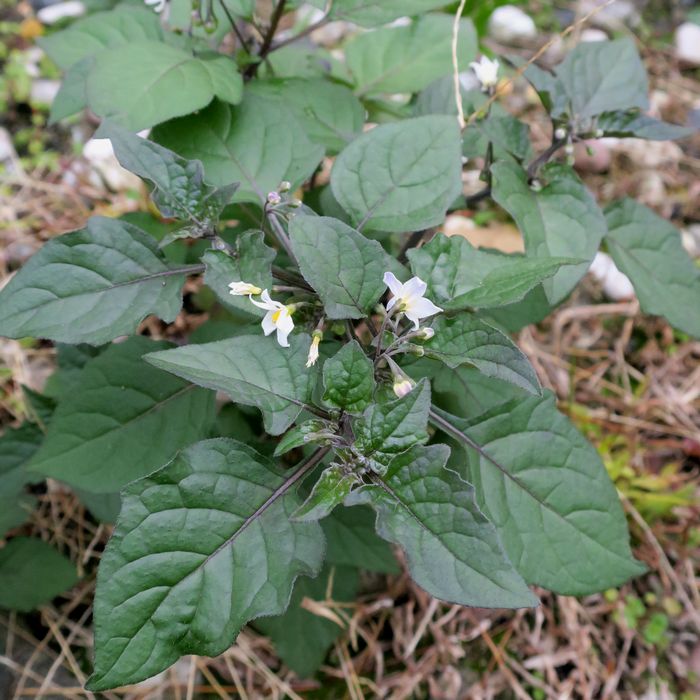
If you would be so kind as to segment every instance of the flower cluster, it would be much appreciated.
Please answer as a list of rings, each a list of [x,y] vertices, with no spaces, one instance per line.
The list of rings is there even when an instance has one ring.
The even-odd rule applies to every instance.
[[[434,331],[430,328],[420,328],[420,320],[441,312],[441,308],[425,297],[427,284],[417,276],[412,278],[405,283],[401,283],[392,272],[387,271],[382,278],[392,295],[386,307],[387,317],[404,314],[414,325],[412,336],[426,340],[433,337]],[[294,328],[292,316],[296,305],[286,305],[271,298],[268,290],[243,281],[234,281],[229,284],[230,295],[239,296],[248,296],[252,304],[267,311],[261,323],[265,337],[276,331],[277,342],[283,347],[289,347],[288,337]],[[407,376],[403,374],[397,364],[390,362],[395,379],[394,390],[397,396],[403,396],[411,390],[414,384]],[[324,333],[318,328],[313,332],[306,367],[311,367],[317,362],[319,355],[319,345]],[[252,298],[260,295],[261,302]]]

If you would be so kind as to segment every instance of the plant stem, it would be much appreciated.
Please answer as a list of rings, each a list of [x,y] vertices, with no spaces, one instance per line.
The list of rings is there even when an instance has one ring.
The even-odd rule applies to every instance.
[[[560,148],[566,144],[567,139],[557,139],[555,138],[547,149],[544,151],[529,164],[527,168],[527,172],[528,180],[532,180],[536,176],[539,169],[543,164],[547,163]]]
[[[260,65],[265,59],[270,51],[276,30],[283,15],[286,3],[286,0],[279,0],[274,9],[270,21],[270,23],[264,36],[263,41],[258,52],[258,57],[259,61],[250,65],[245,74],[247,78],[251,78],[255,76]]]
[[[274,211],[271,211],[268,220],[275,236],[280,244],[285,250],[290,259],[298,266],[296,258],[293,252],[290,239],[282,226],[277,219]]]
[[[225,0],[219,0],[219,3],[223,10],[230,24],[232,29],[241,45],[243,49],[247,51],[248,47],[247,43],[240,30],[234,18],[231,14],[228,8],[225,3]]]
[[[323,26],[329,21],[330,5],[328,10],[324,16],[316,22],[308,26],[295,35],[282,40],[272,45],[269,49],[268,54],[284,47],[298,40],[307,36]]]

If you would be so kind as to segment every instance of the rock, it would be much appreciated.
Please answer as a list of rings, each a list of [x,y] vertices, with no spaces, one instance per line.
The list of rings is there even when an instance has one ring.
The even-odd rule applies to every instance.
[[[655,169],[667,165],[677,165],[683,157],[683,152],[680,146],[670,141],[652,141],[636,138],[625,138],[620,140],[613,146],[614,152],[623,154],[629,158],[635,166],[647,169]]]
[[[45,105],[51,105],[56,95],[60,88],[61,83],[59,80],[37,79],[32,82],[30,93],[30,101],[32,104]]]
[[[495,9],[488,20],[489,32],[495,40],[506,44],[527,42],[536,38],[537,32],[535,24],[531,17],[514,5],[505,5]]]
[[[108,187],[116,192],[128,189],[140,189],[141,181],[138,177],[122,167],[115,157],[110,139],[96,139],[92,138],[86,143],[83,149],[83,156],[100,176]]]
[[[693,66],[700,66],[700,26],[692,22],[685,22],[676,29],[675,36],[676,55],[679,61],[685,64]]]
[[[641,17],[634,3],[630,0],[616,0],[611,3],[607,0],[583,0],[580,5],[580,14],[587,14],[594,11],[602,6],[590,19],[591,23],[604,28],[612,30],[619,30],[628,27],[637,27],[641,21]]]
[[[589,269],[590,274],[601,284],[604,294],[610,299],[614,301],[620,301],[633,298],[635,295],[634,289],[628,277],[618,269],[613,260],[608,254],[598,251]]]
[[[47,25],[53,25],[65,19],[74,18],[82,16],[86,11],[85,5],[78,0],[66,0],[68,1],[44,7],[37,12],[37,17],[42,24]]]
[[[612,157],[609,149],[605,144],[598,140],[592,140],[576,143],[574,149],[574,167],[581,172],[596,173],[603,173],[608,171],[611,165]]]
[[[587,28],[582,31],[580,35],[580,42],[592,42],[607,41],[609,38],[608,34],[604,31],[600,29],[594,28]]]

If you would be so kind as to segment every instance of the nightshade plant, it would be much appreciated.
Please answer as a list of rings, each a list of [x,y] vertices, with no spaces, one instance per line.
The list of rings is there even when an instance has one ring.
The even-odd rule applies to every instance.
[[[578,596],[616,586],[645,569],[631,555],[624,513],[599,457],[539,383],[535,370],[507,334],[545,316],[569,296],[602,244],[632,280],[644,311],[665,316],[681,331],[700,337],[700,273],[683,251],[676,229],[631,199],[600,208],[568,162],[554,162],[578,140],[611,135],[661,139],[683,137],[688,130],[648,117],[647,74],[630,39],[578,45],[552,73],[507,57],[477,61],[477,40],[472,21],[440,11],[441,0],[333,0],[319,24],[340,18],[358,27],[339,55],[311,46],[304,27],[278,32],[280,21],[295,4],[278,0],[269,18],[255,18],[251,0],[174,2],[121,3],[41,39],[44,49],[66,74],[52,111],[56,121],[88,108],[103,120],[98,135],[110,139],[121,165],[148,181],[160,216],[93,217],[83,229],[51,239],[0,292],[0,334],[12,338],[34,337],[56,341],[59,367],[43,395],[27,393],[36,420],[0,438],[3,532],[23,521],[26,485],[48,476],[73,486],[95,516],[109,521],[121,501],[117,525],[99,566],[95,604],[95,661],[88,687],[96,692],[146,679],[190,653],[215,655],[225,650],[248,621],[271,635],[288,664],[301,674],[313,673],[339,630],[299,608],[302,596],[322,598],[332,576],[336,596],[353,597],[359,568],[396,572],[388,542],[402,549],[410,575],[427,592],[445,601],[478,607],[525,608],[539,604],[530,585]],[[448,212],[477,204],[505,209],[524,235],[525,254],[506,255],[440,232]],[[534,155],[527,127],[493,100],[499,75],[519,69],[533,85],[552,121],[552,146]],[[172,324],[182,309],[182,286],[189,277],[188,311],[208,310],[210,319],[187,340],[173,330],[177,344],[136,334],[146,315]],[[465,198],[461,181],[465,157],[483,159],[483,191]],[[476,71],[483,88],[454,92],[453,57],[462,73]],[[73,581],[70,577],[43,583],[48,598]],[[25,610],[38,602],[32,596],[0,603]],[[407,25],[384,26],[406,13],[415,15]],[[333,158],[329,183],[320,170],[326,158]],[[14,560],[1,551],[0,574]],[[134,132],[151,127],[148,139]]]

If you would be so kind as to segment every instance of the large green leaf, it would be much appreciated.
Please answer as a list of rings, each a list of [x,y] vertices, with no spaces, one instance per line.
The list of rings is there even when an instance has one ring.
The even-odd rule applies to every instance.
[[[537,606],[538,602],[504,553],[494,527],[479,510],[474,500],[474,489],[455,473],[445,468],[450,451],[446,445],[433,445],[429,447],[416,447],[396,458],[384,476],[375,478],[375,483],[353,492],[345,502],[349,504],[369,504],[378,512],[377,529],[382,537],[401,546],[405,552],[411,577],[430,594],[448,602],[479,607],[512,608]]]
[[[51,105],[49,124],[53,124],[82,110],[87,107],[86,84],[88,75],[94,64],[93,56],[87,56],[68,68],[64,76],[60,87]]]
[[[428,14],[414,21],[408,26],[384,28],[358,35],[346,46],[346,62],[355,79],[356,94],[364,96],[385,93],[411,93],[420,91],[436,79],[453,71],[451,45],[453,18],[445,14]],[[469,62],[475,58],[477,45],[474,27],[469,19],[461,19],[457,55],[461,70],[466,70]]]
[[[452,368],[465,364],[471,364],[488,376],[507,381],[535,394],[541,394],[541,388],[536,373],[527,358],[507,336],[496,328],[488,324],[472,313],[464,312],[452,318],[438,316],[431,325],[436,334],[424,344],[426,355],[440,360]]]
[[[292,247],[302,274],[318,293],[324,304],[326,313],[330,319],[364,318],[386,289],[383,279],[384,272],[393,269],[394,264],[378,242],[370,240],[342,222],[334,218],[296,215],[291,221],[289,231]]]
[[[366,27],[372,27],[388,23],[401,17],[421,14],[430,10],[436,9],[445,5],[444,0],[384,0],[380,2],[373,2],[369,0],[336,0],[332,3],[329,16],[335,20],[345,20]]]
[[[316,575],[321,567],[325,538],[317,523],[291,523],[288,517],[300,503],[292,486],[304,473],[303,467],[289,475],[247,446],[225,438],[200,442],[180,453],[167,467],[126,487],[122,493],[123,503],[117,528],[104,553],[99,569],[95,606],[95,670],[88,683],[89,690],[97,691],[137,682],[162,671],[184,654],[218,655],[231,645],[242,625],[259,616],[281,614],[287,607],[295,579],[300,575]]]
[[[520,162],[530,158],[532,151],[529,127],[512,115],[490,114],[484,118],[479,119],[465,129],[463,136],[463,155],[470,158],[479,157],[485,157],[490,143],[493,150],[494,160],[513,158]]]
[[[541,178],[545,184],[538,192],[528,185],[526,173],[521,167],[511,163],[501,162],[492,165],[493,197],[515,220],[524,237],[527,256],[534,258],[572,258],[585,261],[577,265],[568,265],[542,284],[549,300],[553,304],[563,300],[571,291],[587,270],[607,229],[605,219],[593,196],[569,167],[553,163],[542,170]]]
[[[386,574],[398,574],[400,569],[390,545],[377,535],[374,523],[376,518],[369,507],[342,507],[334,510],[329,517],[325,518],[321,523],[327,542],[326,561],[330,564],[355,567]]]
[[[628,198],[610,205],[605,212],[608,223],[608,233],[606,240],[610,252],[618,267],[630,278],[642,308],[646,313],[662,315],[674,326],[700,339],[700,270],[684,250],[679,233],[674,226],[643,205]]]
[[[239,336],[225,340],[167,350],[150,354],[146,358],[151,364],[202,386],[226,392],[235,402],[258,407],[263,413],[266,431],[274,436],[284,432],[298,416],[304,406],[310,402],[315,374],[314,370],[305,367],[311,338],[305,334],[289,336],[290,348],[282,348],[273,337],[264,337],[260,335]]]
[[[355,140],[336,159],[331,176],[333,194],[360,229],[367,224],[370,229],[399,232],[417,230],[441,223],[448,208],[461,192],[461,163],[459,127],[455,118],[437,115],[416,118],[378,126]]]
[[[154,41],[142,41],[129,44],[128,51],[120,47],[101,52],[95,58],[94,66],[88,75],[86,91],[88,105],[97,115],[109,118],[134,132],[206,107],[216,97],[234,105],[242,99],[243,83],[235,62],[222,54],[210,53],[194,56],[190,51]]]
[[[18,537],[10,540],[0,551],[0,607],[23,612],[29,612],[41,605],[50,602],[52,598],[75,585],[78,579],[75,566],[65,557],[43,540],[24,537]]]
[[[236,237],[234,244],[235,257],[221,251],[207,251],[201,259],[206,266],[204,281],[214,292],[221,303],[226,307],[247,313],[257,317],[263,315],[264,311],[252,304],[248,297],[232,296],[228,286],[231,282],[240,281],[256,285],[262,289],[271,289],[273,283],[271,265],[277,253],[264,243],[264,237],[261,231],[250,230]]]
[[[605,136],[624,137],[634,137],[652,140],[664,140],[679,139],[696,133],[696,129],[689,127],[685,127],[661,121],[635,110],[629,111],[617,111],[604,113],[598,116],[596,123],[596,127],[604,132]]]
[[[430,405],[430,386],[427,380],[422,380],[411,392],[404,397],[370,405],[354,424],[357,450],[365,457],[369,464],[375,471],[383,472],[395,456],[428,439],[427,424]]]
[[[8,427],[0,438],[0,538],[4,537],[7,531],[22,524],[27,518],[34,505],[35,499],[24,492],[25,485],[37,481],[36,476],[26,471],[25,466],[40,445],[44,435],[39,427],[30,423],[26,423],[16,429]]]
[[[317,578],[300,577],[296,583],[287,611],[281,616],[260,618],[254,625],[273,641],[277,655],[300,677],[305,678],[311,676],[316,672],[323,662],[334,641],[343,634],[344,629],[335,622],[306,610],[302,605],[305,598],[322,603],[329,598],[334,602],[347,603],[352,604],[355,600],[359,582],[358,570],[350,567],[336,567],[326,566]]]
[[[581,263],[567,258],[532,258],[498,253],[474,248],[466,239],[460,236],[449,237],[438,233],[427,245],[407,251],[412,271],[428,284],[428,295],[446,310],[460,310],[468,308],[486,308],[499,307],[519,301],[532,289],[545,280],[553,276],[563,265]]]
[[[155,187],[153,198],[164,217],[177,218],[187,221],[194,236],[213,232],[223,209],[229,202],[235,191],[237,184],[229,185],[219,189],[205,183],[202,163],[198,160],[188,161],[158,144],[136,135],[111,123],[101,125],[98,136],[110,138],[117,159],[124,168],[153,183]]]
[[[125,47],[135,42],[148,41],[162,41],[164,36],[158,15],[144,7],[133,7],[119,6],[112,11],[100,12],[78,20],[71,24],[69,28],[38,39],[39,45],[60,68],[66,70],[83,59],[100,53],[105,50]]]
[[[87,228],[52,239],[40,249],[0,292],[0,335],[15,338],[34,336],[70,343],[102,344],[122,335],[133,333],[142,319],[152,313],[167,322],[173,322],[181,307],[181,286],[191,267],[176,267],[168,264],[161,255],[154,240],[137,228],[122,221],[94,216],[88,222]]]
[[[556,76],[566,91],[572,115],[580,119],[585,119],[601,113],[620,109],[625,110],[636,107],[643,109],[648,107],[648,84],[646,72],[633,40],[628,38],[612,41],[579,43],[556,68]]]
[[[324,400],[336,407],[351,413],[360,412],[367,408],[373,397],[375,386],[373,362],[369,359],[357,341],[353,340],[343,346],[339,352],[325,362],[323,366],[323,380],[325,389]]]
[[[335,153],[341,150],[361,132],[364,122],[364,109],[359,101],[347,87],[321,79],[300,79],[257,81],[250,86],[250,93],[266,97],[276,97],[279,101],[279,109],[287,113],[291,110],[299,120],[311,142],[322,144],[328,150]]]
[[[233,201],[264,203],[268,193],[278,188],[281,181],[288,180],[295,189],[311,175],[323,157],[323,147],[310,141],[302,124],[296,116],[281,107],[278,100],[247,93],[242,103],[235,107],[216,101],[206,109],[192,115],[163,124],[153,132],[153,138],[163,145],[189,159],[199,159],[203,162],[207,179],[215,185],[222,186],[234,181],[242,183]]]
[[[177,450],[207,436],[215,420],[215,394],[149,366],[142,358],[145,353],[170,347],[170,343],[153,341],[137,335],[122,343],[113,345],[87,364],[81,374],[77,391],[63,397],[52,419],[44,442],[29,464],[29,469],[95,493],[106,493],[115,491],[125,484],[149,473],[165,464]]]
[[[496,526],[508,556],[526,580],[561,594],[584,595],[618,585],[646,569],[631,556],[625,517],[614,487],[595,449],[556,408],[554,396],[548,391],[544,397],[519,398],[496,407],[468,424],[450,416],[449,423],[459,428],[446,426],[443,418],[431,416],[438,426],[466,445],[468,458],[468,478],[475,485],[478,505]]]

